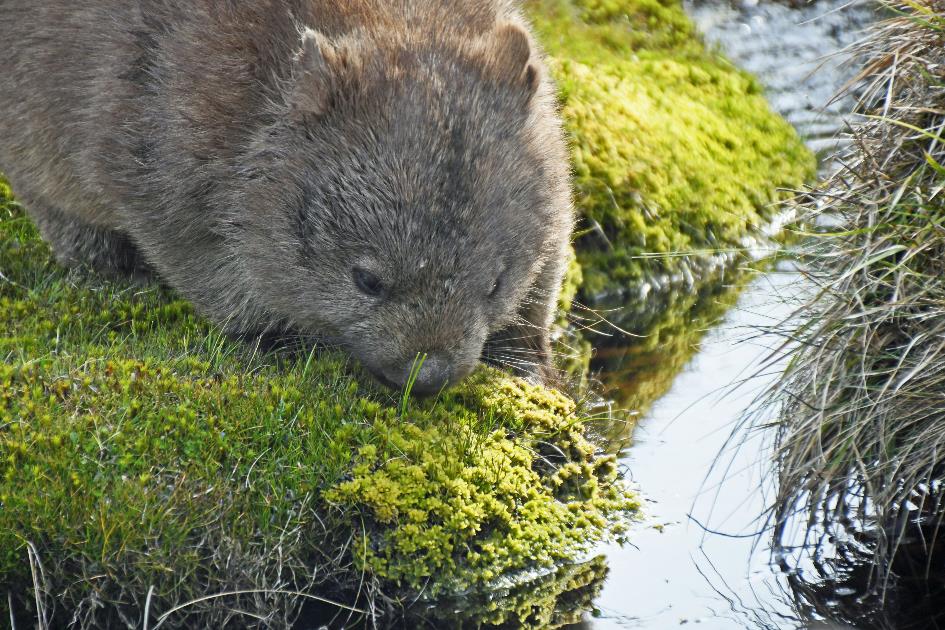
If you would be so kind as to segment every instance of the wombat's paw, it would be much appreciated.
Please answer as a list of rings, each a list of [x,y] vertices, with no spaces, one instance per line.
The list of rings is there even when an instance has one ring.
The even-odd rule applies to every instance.
[[[130,244],[111,243],[107,246],[99,247],[88,243],[81,247],[76,247],[63,250],[53,249],[57,260],[63,266],[79,270],[88,270],[110,279],[125,280],[142,285],[151,283],[157,278],[151,267],[141,258],[136,249]]]
[[[76,269],[90,269],[105,277],[128,280],[141,284],[149,283],[155,278],[152,268],[145,262],[138,249],[127,236],[119,232],[90,225],[57,211],[45,211],[32,207],[29,212],[35,218],[44,239],[50,244],[57,262],[66,267]]]

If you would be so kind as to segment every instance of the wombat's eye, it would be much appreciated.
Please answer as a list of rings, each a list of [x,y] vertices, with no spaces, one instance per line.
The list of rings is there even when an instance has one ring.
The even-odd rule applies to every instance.
[[[378,276],[366,270],[359,268],[353,268],[353,277],[355,284],[360,291],[365,294],[372,297],[380,297],[384,292],[384,284]]]
[[[490,291],[489,296],[490,298],[496,296],[500,290],[502,285],[502,278],[500,275],[495,281]]]

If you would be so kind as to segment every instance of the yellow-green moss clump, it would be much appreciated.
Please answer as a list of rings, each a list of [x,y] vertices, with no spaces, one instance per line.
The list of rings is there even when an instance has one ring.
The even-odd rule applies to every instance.
[[[571,137],[578,207],[584,218],[581,237],[576,243],[584,274],[583,294],[593,296],[631,285],[651,274],[672,272],[691,259],[679,255],[740,246],[742,239],[770,220],[781,187],[796,188],[814,173],[814,159],[789,125],[771,110],[758,83],[714,52],[706,50],[677,0],[526,0],[526,8],[552,61],[552,69],[560,87],[567,129]]]
[[[302,355],[254,351],[254,346],[223,339],[182,301],[160,288],[125,285],[61,270],[5,187],[0,188],[0,586],[16,595],[24,627],[33,616],[30,548],[42,564],[51,614],[81,616],[81,627],[107,627],[120,615],[140,620],[150,590],[152,622],[174,605],[196,597],[237,590],[268,591],[203,601],[170,618],[164,627],[213,627],[235,608],[264,616],[271,627],[285,627],[296,609],[291,591],[343,596],[365,576],[375,594],[477,587],[502,574],[564,560],[611,530],[636,505],[616,480],[613,458],[596,456],[569,399],[487,369],[435,401],[404,401],[362,379],[342,354],[320,351]]]
[[[482,411],[489,428],[443,418],[444,423],[424,428],[389,418],[374,424],[381,440],[360,448],[352,478],[325,493],[327,500],[360,510],[366,524],[367,539],[355,545],[359,563],[380,576],[415,587],[429,583],[433,591],[467,589],[484,579],[489,580],[522,566],[521,558],[529,558],[538,566],[548,566],[566,557],[568,549],[583,548],[609,529],[608,516],[636,508],[634,503],[617,490],[615,459],[595,456],[595,447],[583,437],[583,427],[575,421],[574,404],[561,394],[482,372],[457,392],[466,404]]]

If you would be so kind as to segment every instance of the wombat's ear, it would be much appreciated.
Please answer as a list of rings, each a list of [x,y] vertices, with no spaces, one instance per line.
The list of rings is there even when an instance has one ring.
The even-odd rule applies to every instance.
[[[498,78],[505,82],[521,86],[529,98],[536,92],[539,82],[539,71],[532,59],[533,52],[529,37],[525,30],[519,25],[511,23],[503,23],[498,25],[497,29],[493,35],[494,47],[492,51],[491,64]]]
[[[331,62],[336,56],[336,51],[324,36],[311,29],[305,29],[302,35],[302,46],[295,58],[295,65],[292,78],[293,84],[288,95],[289,103],[293,117],[302,117],[306,115],[322,115],[329,109],[336,86],[336,82]]]

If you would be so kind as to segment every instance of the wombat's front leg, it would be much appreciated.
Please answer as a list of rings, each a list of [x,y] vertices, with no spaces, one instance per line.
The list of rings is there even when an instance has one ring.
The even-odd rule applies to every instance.
[[[553,385],[556,380],[556,373],[553,365],[550,338],[550,328],[554,318],[563,273],[562,266],[556,261],[545,267],[531,288],[518,313],[518,321],[509,327],[491,336],[484,349],[483,358],[487,363],[510,369],[518,375],[541,383]]]
[[[107,276],[129,278],[140,282],[147,281],[152,275],[151,270],[129,238],[120,232],[93,226],[57,210],[40,204],[32,203],[26,205],[28,214],[34,219],[43,237],[52,248],[58,263],[70,268],[86,265]]]

